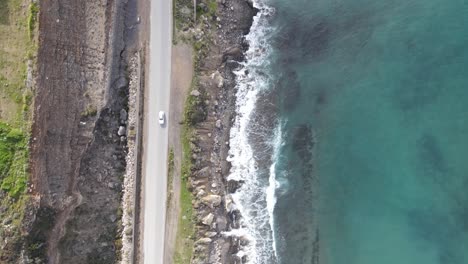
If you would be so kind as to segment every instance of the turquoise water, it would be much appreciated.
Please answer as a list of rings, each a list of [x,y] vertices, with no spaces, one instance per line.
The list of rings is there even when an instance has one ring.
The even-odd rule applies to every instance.
[[[275,221],[277,253],[281,263],[380,264],[468,264],[468,1],[416,0],[345,1],[341,0],[273,0],[269,3],[277,10],[271,21],[275,29],[273,70],[278,78],[275,88],[280,96],[280,113],[283,124],[284,144],[277,167],[277,179],[281,185],[276,194]]]

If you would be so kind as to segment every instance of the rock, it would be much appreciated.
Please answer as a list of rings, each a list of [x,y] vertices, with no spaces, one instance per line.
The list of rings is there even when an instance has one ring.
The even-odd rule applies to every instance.
[[[109,216],[109,220],[112,222],[115,222],[117,220],[117,216],[113,214]]]
[[[222,61],[225,62],[228,60],[241,61],[244,59],[244,55],[243,52],[240,47],[235,46],[230,48],[224,52]]]
[[[117,82],[116,85],[119,90],[127,87],[128,86],[128,82],[126,78],[124,77],[120,77]]]
[[[211,75],[211,77],[214,81],[216,84],[218,88],[222,88],[224,84],[224,79],[218,71],[217,71]]]
[[[191,91],[190,95],[191,93],[191,95],[196,97],[200,96],[201,93],[197,90],[192,90],[194,91]]]
[[[206,231],[205,236],[211,238],[217,235],[217,232],[207,232]]]
[[[211,76],[211,79],[213,79],[218,88],[222,88],[222,87],[224,84],[224,79],[219,72],[220,71],[218,71],[214,72]]]
[[[196,244],[207,244],[211,243],[212,239],[207,237],[206,238],[202,238],[197,241]]]
[[[213,207],[219,206],[221,202],[221,196],[212,194],[210,195],[208,195],[202,198],[202,202],[207,205]]]
[[[191,11],[192,13],[191,9],[184,5],[181,9],[180,11],[183,15],[187,16],[191,15]]]
[[[210,213],[202,219],[202,223],[205,225],[209,226],[213,223],[214,217],[215,216],[211,213]]]
[[[127,122],[128,115],[127,111],[124,109],[123,108],[120,112],[120,121],[123,125],[125,122],[126,120]]]
[[[221,120],[217,120],[215,124],[215,125],[217,128],[221,128]]]
[[[230,212],[235,209],[235,206],[232,199],[231,195],[226,195],[225,200],[225,208],[227,212]]]
[[[202,11],[203,9],[203,12],[207,12],[208,10],[208,8],[206,4],[202,2],[203,3],[199,3],[198,6]]]
[[[8,224],[12,223],[12,219],[8,217],[3,221],[3,225],[10,225]]]
[[[114,184],[111,182],[108,183],[108,188],[113,189],[114,188]]]
[[[238,188],[240,188],[243,183],[243,181],[239,181],[229,180],[227,183],[227,189],[229,193],[232,193],[236,192]]]
[[[124,136],[126,134],[126,130],[125,126],[120,126],[118,132],[117,131],[118,136]]]

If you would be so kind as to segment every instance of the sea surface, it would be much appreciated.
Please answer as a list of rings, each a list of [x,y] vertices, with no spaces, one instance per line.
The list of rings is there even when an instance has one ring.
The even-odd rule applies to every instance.
[[[255,0],[255,5],[260,9],[247,40],[250,45],[246,61],[237,73],[237,117],[231,132],[231,151],[229,159],[232,164],[230,179],[244,181],[242,186],[232,197],[241,215],[241,228],[226,234],[241,237],[248,241],[239,254],[253,263],[310,264],[468,264],[468,1],[456,0]]]

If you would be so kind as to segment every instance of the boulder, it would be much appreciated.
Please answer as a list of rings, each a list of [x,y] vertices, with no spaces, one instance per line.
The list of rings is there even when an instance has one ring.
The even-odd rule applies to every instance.
[[[202,238],[197,241],[196,244],[207,244],[211,243],[212,239],[211,241],[211,238],[205,237],[206,238]]]
[[[124,136],[126,134],[126,130],[125,126],[120,126],[117,133],[119,137],[120,136]]]
[[[239,47],[237,45],[226,50],[223,54],[223,56],[222,61],[225,62],[228,60],[241,61],[244,59],[244,55],[242,49]]]
[[[214,219],[214,215],[211,213],[210,213],[202,219],[202,223],[205,225],[210,226],[212,223]]]
[[[120,121],[123,125],[125,122],[126,120],[127,122],[128,115],[127,111],[124,109],[123,108],[120,112]]]
[[[221,196],[212,194],[211,194],[202,198],[202,202],[207,205],[213,207],[219,206],[221,202]]]
[[[117,216],[113,214],[109,216],[109,220],[112,222],[115,222],[117,220]]]
[[[217,232],[206,232],[205,235],[206,237],[211,238],[217,235]]]
[[[235,204],[233,202],[231,195],[226,195],[225,198],[225,208],[227,212],[230,212],[235,209]]]
[[[201,93],[197,90],[192,90],[194,91],[191,91],[190,95],[191,93],[191,95],[196,97],[200,96]]]

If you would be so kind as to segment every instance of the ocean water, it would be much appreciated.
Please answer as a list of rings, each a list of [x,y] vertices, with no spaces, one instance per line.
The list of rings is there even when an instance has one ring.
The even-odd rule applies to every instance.
[[[239,255],[247,255],[250,263],[411,264],[468,264],[468,2],[459,0],[373,0],[260,0],[255,3],[261,10],[248,37],[250,47],[244,67],[238,73],[238,116],[231,132],[231,178],[246,182],[232,197],[242,215],[241,228],[230,233],[247,239],[249,243]]]

